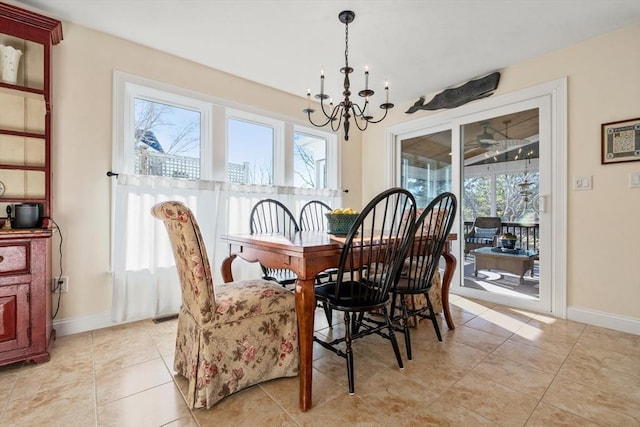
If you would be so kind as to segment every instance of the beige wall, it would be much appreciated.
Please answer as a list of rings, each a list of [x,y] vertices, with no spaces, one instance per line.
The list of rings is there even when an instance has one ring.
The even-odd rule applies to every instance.
[[[304,122],[305,118],[302,111],[306,106],[306,99],[281,92],[187,61],[76,25],[64,23],[64,40],[54,48],[53,72],[54,80],[53,216],[62,229],[64,239],[63,254],[64,275],[69,277],[69,293],[64,295],[57,321],[78,318],[101,316],[110,311],[111,303],[110,244],[111,180],[104,174],[111,169],[112,149],[112,71],[116,69],[203,93]],[[342,187],[349,190],[344,202],[355,207],[361,198],[360,135],[356,133],[344,150]],[[57,247],[54,253],[54,274],[59,273]]]
[[[54,49],[54,186],[53,201],[54,217],[62,229],[64,237],[64,274],[70,277],[70,292],[64,296],[57,321],[99,316],[109,312],[111,303],[110,248],[110,181],[104,173],[111,168],[112,120],[112,71],[117,69],[304,121],[301,111],[307,103],[303,97],[296,97],[76,25],[64,23],[64,41]],[[640,227],[640,190],[627,188],[628,173],[640,170],[640,162],[600,166],[600,123],[640,116],[640,24],[503,70],[498,95],[568,75],[568,120],[568,176],[593,175],[594,190],[568,193],[568,305],[640,320]],[[350,141],[342,144],[342,189],[348,189],[343,205],[357,207],[386,186],[384,172],[366,165],[381,165],[386,154],[385,127],[429,114],[423,111],[410,116],[403,112],[416,100],[409,100],[395,108],[383,123],[370,127],[364,135],[354,132]],[[58,272],[58,256],[54,254],[54,273]]]
[[[567,177],[593,176],[593,191],[574,191],[568,188],[568,229],[567,302],[569,307],[600,312],[633,319],[640,323],[640,189],[628,187],[629,173],[640,172],[640,162],[600,165],[600,124],[609,122],[640,117],[640,24],[638,24],[538,58],[518,64],[503,70],[497,95],[568,76],[568,164]],[[377,127],[367,131],[363,138],[363,164],[379,164],[379,159],[386,155],[385,128]],[[369,198],[386,186],[386,176],[363,167],[363,199]],[[389,126],[434,113],[420,112],[410,116],[404,113],[415,99],[398,106],[384,124]]]

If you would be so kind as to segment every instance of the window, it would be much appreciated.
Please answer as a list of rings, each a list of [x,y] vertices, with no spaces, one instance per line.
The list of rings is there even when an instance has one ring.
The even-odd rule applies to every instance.
[[[199,181],[229,182],[237,184],[277,186],[292,186],[307,190],[336,190],[339,186],[339,174],[338,137],[334,134],[299,125],[284,118],[275,118],[246,109],[228,106],[219,100],[205,95],[120,72],[116,72],[114,91],[114,117],[118,117],[114,150],[113,167],[119,174]],[[180,181],[173,181],[173,185],[185,185]],[[201,184],[191,182],[190,186]]]
[[[294,186],[301,188],[311,188],[322,189],[327,188],[327,142],[325,138],[299,132],[294,132]]]
[[[135,156],[135,173],[143,175],[153,175],[165,177],[196,179],[200,179],[201,123],[201,116],[200,112],[177,106],[158,102],[140,97],[136,97],[134,101],[134,127],[133,131]]]
[[[451,179],[451,130],[403,139],[400,144],[400,151],[401,165],[400,174],[401,186],[413,194],[419,207],[425,207],[439,194],[451,190],[452,186]]]
[[[491,198],[492,192],[492,183],[491,176],[483,175],[478,176],[464,176],[464,188],[462,193],[463,199],[463,221],[472,223],[478,216],[492,216],[491,210],[492,204]]]
[[[211,127],[213,112],[213,105],[199,97],[166,88],[159,84],[154,84],[142,79],[124,77],[116,80],[114,97],[116,101],[114,113],[118,119],[117,136],[114,147],[114,167],[122,174],[154,176],[173,179],[178,178],[194,180],[211,179],[212,164],[204,159],[211,159]]]
[[[274,184],[274,130],[271,126],[233,118],[228,120],[228,132],[227,143],[228,151],[227,178],[229,182],[248,184],[269,185]]]
[[[520,172],[516,173],[500,174],[496,176],[496,214],[506,222],[512,222],[529,223],[538,222],[537,202],[539,182],[539,173],[535,171],[533,172]],[[535,200],[537,203],[530,203]]]

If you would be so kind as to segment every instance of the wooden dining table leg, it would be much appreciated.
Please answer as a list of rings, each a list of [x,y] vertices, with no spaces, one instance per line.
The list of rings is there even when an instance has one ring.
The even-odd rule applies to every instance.
[[[315,309],[314,278],[308,279],[303,279],[299,277],[296,283],[295,292],[296,310],[298,322],[300,361],[300,379],[299,402],[302,411],[306,411],[310,409],[312,405],[312,377],[313,343],[314,321]]]
[[[221,268],[221,275],[224,283],[228,283],[233,281],[232,269],[231,265],[234,260],[237,256],[236,254],[231,254],[222,261]]]
[[[450,286],[457,263],[456,258],[448,251],[443,251],[442,256],[445,260],[445,266],[442,284],[442,300],[443,310],[448,328],[451,330],[456,329],[452,319],[449,304],[449,290]]]

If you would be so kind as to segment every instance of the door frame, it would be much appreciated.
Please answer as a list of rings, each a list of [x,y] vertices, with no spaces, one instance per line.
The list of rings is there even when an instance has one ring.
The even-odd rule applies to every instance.
[[[461,152],[460,145],[453,142],[460,141],[460,123],[473,121],[484,114],[503,115],[517,110],[519,104],[541,99],[548,106],[549,120],[540,119],[540,135],[546,134],[549,138],[549,151],[540,155],[549,155],[549,185],[540,189],[540,198],[545,207],[540,209],[550,213],[550,217],[548,234],[549,238],[545,248],[545,264],[550,282],[550,314],[560,318],[566,318],[567,304],[566,288],[567,256],[567,81],[566,77],[475,102],[454,109],[436,113],[386,128],[386,144],[387,156],[391,162],[387,178],[388,186],[398,185],[400,173],[400,140],[449,128],[452,132],[452,189],[459,195],[462,190]],[[493,302],[504,303],[504,298],[484,291],[472,290],[461,286],[463,264],[459,262],[450,288],[453,293]],[[452,231],[458,234],[458,238],[453,244],[452,252],[460,256],[463,240],[461,233],[461,206],[459,203],[456,222]],[[525,308],[536,309],[523,301],[511,305]]]

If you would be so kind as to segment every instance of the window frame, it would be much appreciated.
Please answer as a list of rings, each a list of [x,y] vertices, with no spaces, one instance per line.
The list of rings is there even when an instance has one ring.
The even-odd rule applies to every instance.
[[[274,167],[273,186],[282,186],[293,187],[293,134],[297,132],[323,139],[327,142],[327,187],[317,191],[340,191],[340,148],[337,134],[323,131],[304,125],[304,121],[273,113],[201,93],[134,75],[114,69],[113,78],[113,144],[112,167],[116,173],[134,175],[134,150],[127,151],[125,143],[134,137],[135,112],[134,103],[136,97],[198,111],[201,113],[201,172],[200,181],[212,181],[229,183],[227,173],[228,143],[228,118],[234,118],[274,128]],[[161,177],[165,179],[182,179],[178,178]]]
[[[249,112],[235,109],[227,108],[225,116],[226,135],[225,142],[225,181],[230,182],[226,173],[229,162],[229,124],[230,120],[242,121],[247,123],[270,128],[273,130],[272,169],[272,185],[284,185],[286,172],[285,167],[285,143],[284,133],[285,122]],[[249,183],[248,185],[261,185],[259,184]]]
[[[293,167],[293,156],[294,140],[293,136],[297,133],[303,134],[307,136],[320,139],[324,139],[326,144],[326,185],[325,189],[338,190],[341,184],[339,171],[340,167],[338,137],[335,133],[323,132],[311,127],[297,125],[293,127],[291,139],[291,147],[292,153],[291,158],[292,166],[291,175],[293,181],[293,176],[294,172]],[[304,187],[295,187],[299,189]]]
[[[123,173],[135,174],[135,158],[134,151],[125,146],[131,141],[135,140],[135,100],[140,99],[195,111],[200,114],[200,180],[212,180],[212,165],[210,160],[212,157],[211,144],[207,142],[212,140],[212,104],[199,99],[173,92],[132,82],[124,82],[122,111],[123,119],[122,138],[118,141],[121,146],[122,159]],[[162,177],[166,179],[179,179],[181,178]]]

